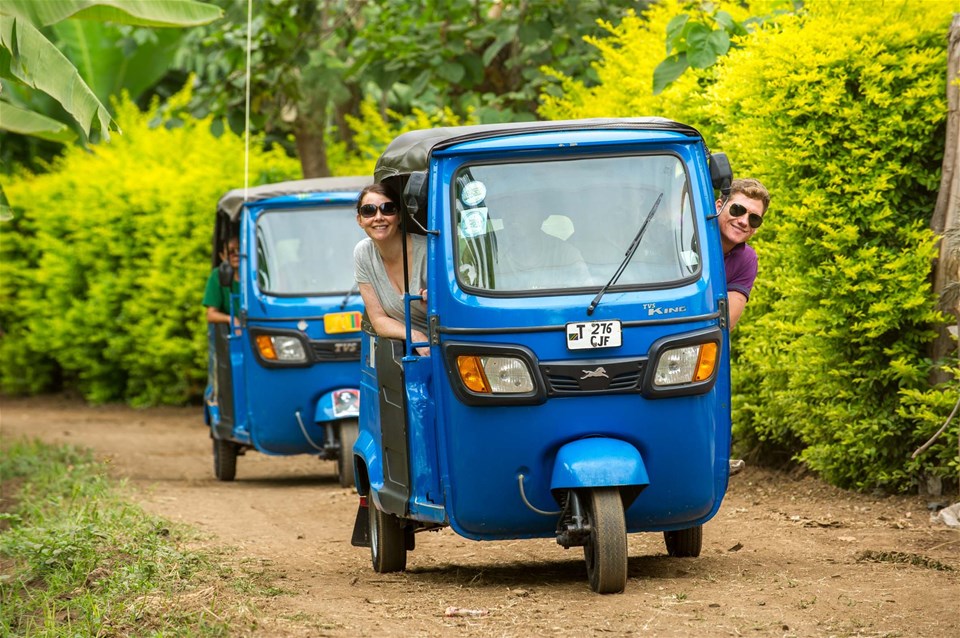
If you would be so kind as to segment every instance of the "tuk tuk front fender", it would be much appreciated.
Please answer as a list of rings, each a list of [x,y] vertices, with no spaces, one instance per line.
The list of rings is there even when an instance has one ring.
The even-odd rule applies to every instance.
[[[373,497],[383,486],[383,471],[382,460],[379,453],[379,444],[368,431],[361,430],[355,448],[354,467],[357,480],[356,487],[359,496]],[[379,496],[373,499],[379,505]]]
[[[621,493],[625,508],[629,506],[640,492],[649,484],[649,478],[640,452],[632,445],[622,440],[602,437],[594,437],[573,441],[564,445],[558,450],[552,473],[550,488],[553,493],[562,490],[599,487],[622,487]]]

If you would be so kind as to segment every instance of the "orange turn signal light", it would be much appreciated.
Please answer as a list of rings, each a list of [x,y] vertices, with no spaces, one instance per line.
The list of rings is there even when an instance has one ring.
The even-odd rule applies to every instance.
[[[277,354],[274,348],[272,339],[266,335],[256,335],[256,343],[261,355],[264,360],[277,360],[278,358]]]
[[[471,355],[462,355],[457,357],[457,365],[461,380],[466,388],[475,393],[491,393],[490,386],[483,370],[482,363],[479,356]]]
[[[697,382],[709,379],[713,373],[717,363],[718,353],[718,344],[714,342],[710,342],[701,345],[696,370],[693,381]]]

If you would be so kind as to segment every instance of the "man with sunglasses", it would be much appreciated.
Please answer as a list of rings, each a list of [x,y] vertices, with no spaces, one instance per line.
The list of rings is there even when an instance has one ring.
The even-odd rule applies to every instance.
[[[770,196],[767,190],[760,181],[752,178],[733,179],[729,197],[716,201],[728,292],[729,328],[733,330],[747,304],[757,273],[758,262],[756,253],[746,242],[754,235],[763,222],[763,217],[769,205]]]
[[[231,236],[224,250],[220,255],[222,261],[229,261],[233,268],[234,278],[229,288],[220,285],[219,278],[219,269],[215,268],[208,278],[202,303],[207,309],[206,316],[208,323],[230,323],[230,306],[232,295],[239,295],[239,239]]]
[[[733,330],[745,307],[757,274],[758,262],[755,251],[746,243],[756,232],[761,225],[770,201],[770,194],[760,181],[751,178],[733,180],[729,197],[716,201],[728,292],[729,329]],[[742,459],[729,459],[729,475],[735,475],[742,471],[746,465]]]

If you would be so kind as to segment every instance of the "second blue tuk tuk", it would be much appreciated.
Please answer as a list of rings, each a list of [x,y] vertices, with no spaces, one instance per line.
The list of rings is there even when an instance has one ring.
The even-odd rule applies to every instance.
[[[212,439],[215,477],[226,482],[236,477],[237,457],[252,449],[271,455],[309,454],[337,462],[339,483],[347,488],[355,482],[351,452],[358,432],[360,333],[362,302],[354,283],[352,248],[364,235],[356,223],[355,203],[360,190],[371,181],[362,177],[340,177],[291,181],[229,191],[218,201],[213,250],[213,266],[219,269],[221,286],[229,287],[235,275],[229,261],[222,258],[229,238],[239,238],[239,293],[233,296],[230,313],[232,325],[212,324],[208,327],[210,379],[205,394],[205,418]]]
[[[733,171],[723,153],[711,153],[697,129],[660,118],[625,118],[456,127],[408,132],[395,139],[378,160],[375,178],[402,193],[407,230],[427,236],[428,344],[406,342],[381,339],[366,328],[362,346],[360,435],[354,450],[360,504],[352,543],[370,546],[373,568],[380,572],[403,570],[417,533],[448,525],[465,538],[483,540],[552,537],[564,548],[583,546],[589,586],[598,593],[620,592],[627,581],[627,533],[662,531],[670,556],[697,556],[701,550],[703,525],[717,512],[727,487],[730,440],[730,393],[726,287],[714,189],[728,193]],[[430,356],[417,356],[415,347],[429,345]],[[407,292],[408,305],[421,297]]]

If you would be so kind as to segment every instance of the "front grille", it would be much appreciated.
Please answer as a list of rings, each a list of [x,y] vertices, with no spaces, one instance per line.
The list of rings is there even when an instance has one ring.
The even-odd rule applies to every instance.
[[[310,344],[314,361],[320,362],[327,361],[359,361],[360,357],[360,339],[355,340],[333,341],[311,341]]]
[[[616,360],[587,360],[575,362],[541,362],[540,369],[548,385],[547,392],[549,396],[595,393],[618,393],[639,392],[647,359]]]

